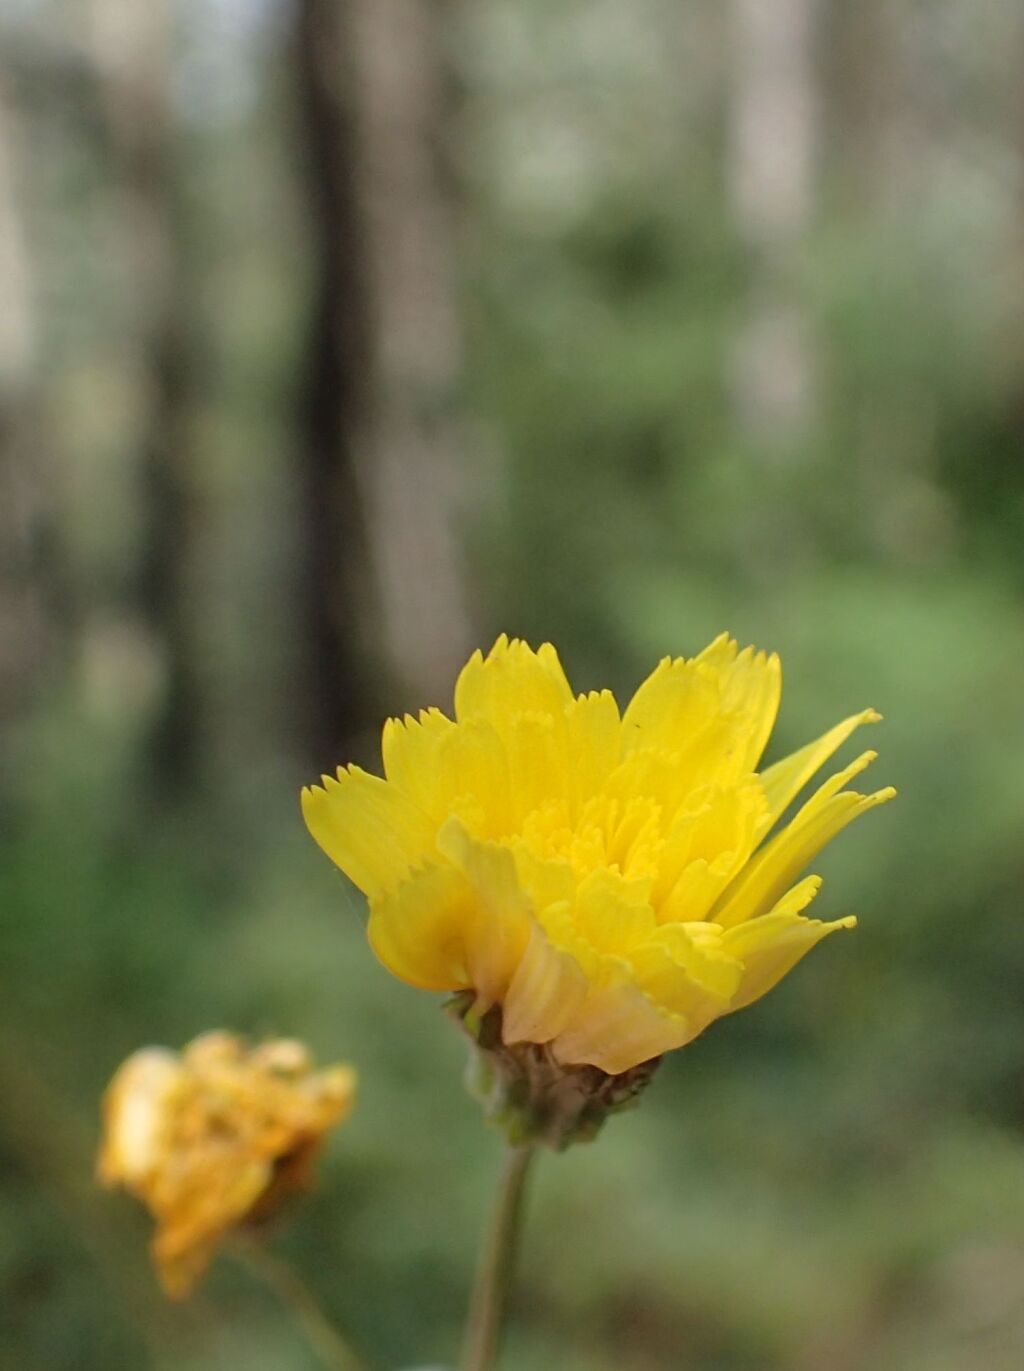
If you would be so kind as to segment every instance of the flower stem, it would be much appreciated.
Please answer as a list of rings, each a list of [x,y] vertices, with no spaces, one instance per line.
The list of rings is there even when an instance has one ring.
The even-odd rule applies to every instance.
[[[314,1352],[329,1371],[366,1371],[365,1365],[351,1347],[324,1310],[314,1294],[291,1266],[272,1252],[257,1238],[236,1234],[231,1244],[232,1253],[255,1276],[273,1291],[282,1305],[292,1314]]]
[[[525,1181],[534,1152],[533,1145],[507,1147],[499,1181],[496,1205],[480,1250],[466,1325],[461,1371],[492,1371],[498,1350],[504,1315],[512,1280],[521,1224]]]

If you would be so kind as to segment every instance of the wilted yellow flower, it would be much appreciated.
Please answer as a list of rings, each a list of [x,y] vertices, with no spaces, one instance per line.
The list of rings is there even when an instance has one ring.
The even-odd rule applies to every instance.
[[[356,1074],[346,1065],[313,1072],[306,1047],[294,1040],[273,1040],[251,1049],[243,1040],[225,1032],[211,1032],[196,1039],[179,1054],[163,1048],[144,1048],[124,1061],[104,1096],[104,1136],[97,1166],[102,1183],[127,1189],[145,1203],[158,1223],[151,1251],[164,1288],[173,1298],[185,1296],[205,1269],[219,1240],[236,1225],[265,1218],[288,1192],[305,1186],[326,1132],[351,1110]]]
[[[718,1017],[744,1007],[768,992],[824,935],[855,924],[853,916],[825,923],[804,914],[822,883],[816,875],[796,880],[816,853],[852,819],[893,796],[892,787],[864,796],[844,788],[876,755],[867,751],[819,788],[784,828],[771,832],[806,783],[858,726],[881,717],[869,709],[851,717],[808,746],[759,773],[757,767],[775,721],[781,684],[779,660],[720,636],[694,660],[663,659],[622,713],[609,690],[574,696],[552,645],[538,649],[501,637],[486,658],[475,652],[455,685],[455,721],[435,709],[384,725],[384,780],[351,766],[302,793],[303,812],[315,841],[370,899],[369,938],[379,958],[397,977],[428,990],[466,991],[476,1020],[500,1006],[502,1043],[544,1045],[548,1062],[619,1075],[693,1039]]]

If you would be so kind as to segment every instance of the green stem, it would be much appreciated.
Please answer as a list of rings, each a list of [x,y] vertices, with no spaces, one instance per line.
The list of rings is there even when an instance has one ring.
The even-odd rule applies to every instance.
[[[367,1371],[363,1363],[325,1312],[316,1297],[290,1265],[271,1252],[259,1239],[246,1235],[236,1234],[231,1244],[232,1253],[255,1276],[273,1291],[282,1305],[291,1313],[302,1330],[309,1344],[328,1371]]]
[[[512,1280],[523,1211],[524,1184],[534,1152],[532,1145],[507,1148],[499,1181],[497,1202],[480,1250],[466,1325],[461,1371],[492,1371],[498,1350],[504,1315]]]

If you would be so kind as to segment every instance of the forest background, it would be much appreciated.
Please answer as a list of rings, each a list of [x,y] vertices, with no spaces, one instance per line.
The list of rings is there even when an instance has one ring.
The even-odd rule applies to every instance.
[[[99,1092],[121,1058],[145,1042],[178,1045],[208,1027],[299,1036],[362,1070],[362,1103],[328,1150],[319,1193],[273,1239],[380,1366],[450,1363],[497,1146],[460,1084],[463,1046],[431,997],[394,984],[366,949],[360,901],[309,842],[297,810],[298,786],[351,757],[373,766],[382,717],[430,702],[446,706],[459,661],[502,631],[557,642],[575,686],[630,690],[662,654],[692,653],[722,629],[782,653],[786,682],[775,756],[867,704],[884,711],[877,776],[902,794],[825,857],[825,911],[862,915],[769,999],[668,1060],[639,1112],[613,1121],[598,1145],[544,1160],[533,1197],[507,1371],[1018,1371],[1024,1352],[1024,104],[1024,9],[1008,0],[559,0],[3,0],[0,4],[0,1203],[1,1367],[19,1371],[313,1369],[277,1304],[224,1262],[188,1306],[165,1306],[143,1257],[147,1224],[129,1203],[94,1190]]]

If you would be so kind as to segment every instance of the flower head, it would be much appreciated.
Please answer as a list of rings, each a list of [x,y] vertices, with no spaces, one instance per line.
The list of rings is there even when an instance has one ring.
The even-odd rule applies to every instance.
[[[97,1166],[103,1184],[123,1187],[147,1204],[157,1224],[151,1252],[166,1293],[175,1297],[187,1295],[207,1265],[218,1242],[235,1226],[268,1216],[287,1193],[305,1186],[326,1132],[349,1113],[355,1089],[355,1073],[345,1065],[314,1073],[305,1046],[294,1040],[274,1040],[250,1049],[243,1040],[225,1032],[210,1032],[194,1040],[180,1054],[161,1048],[146,1048],[130,1056],[117,1071],[104,1097],[104,1136]]]
[[[466,992],[477,1020],[499,1008],[502,1043],[542,1045],[549,1062],[618,1076],[696,1038],[713,1020],[758,1000],[828,933],[855,925],[852,916],[825,923],[804,914],[822,883],[817,876],[796,879],[819,850],[851,820],[894,795],[890,787],[865,796],[845,788],[876,756],[867,751],[817,789],[783,828],[778,821],[809,780],[859,725],[881,717],[866,709],[767,770],[756,770],[776,718],[781,686],[779,661],[721,636],[692,660],[664,658],[621,713],[609,690],[574,696],[554,648],[499,638],[486,658],[475,652],[456,684],[454,720],[435,709],[384,725],[384,780],[351,766],[302,793],[304,816],[314,839],[370,900],[369,938],[379,958],[398,978],[429,990]]]

